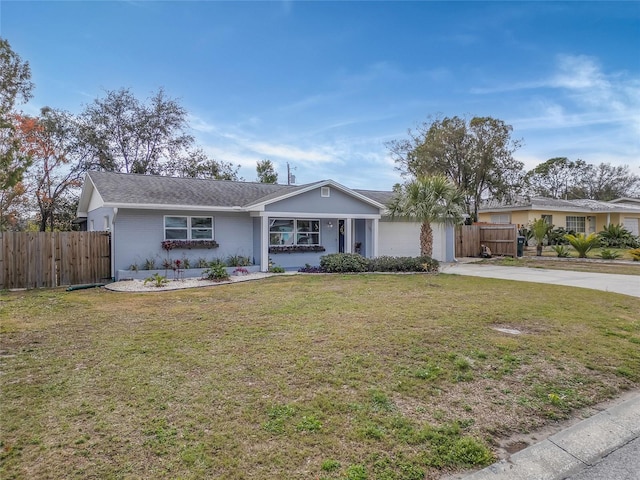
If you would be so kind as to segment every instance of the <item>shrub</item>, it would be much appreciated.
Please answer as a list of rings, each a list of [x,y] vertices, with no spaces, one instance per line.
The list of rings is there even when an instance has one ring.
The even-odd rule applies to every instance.
[[[619,248],[636,248],[640,247],[640,239],[636,237],[622,225],[618,224],[609,224],[599,233],[600,241],[600,246],[604,247]]]
[[[611,260],[619,258],[623,255],[619,252],[614,250],[611,250],[607,248],[603,248],[600,253],[597,256],[603,259],[607,259]]]
[[[150,258],[146,258],[143,265],[143,270],[155,270],[156,268],[156,262],[155,258],[151,257]]]
[[[268,271],[271,273],[285,273],[285,269],[283,267],[275,265],[274,265],[270,267]]]
[[[587,236],[581,232],[576,235],[568,234],[564,236],[578,253],[579,258],[586,258],[589,251],[593,248],[598,245],[599,241],[598,236],[594,233],[592,233]]]
[[[203,271],[203,278],[213,281],[224,281],[229,279],[229,275],[224,264],[217,262],[211,262],[209,268]]]
[[[298,272],[303,273],[326,273],[324,269],[322,267],[318,266],[311,266],[310,264],[306,264],[305,267],[303,267],[299,268]]]
[[[565,245],[554,245],[552,248],[555,253],[556,251],[557,257],[563,258],[566,258],[570,256],[570,252],[567,246]]]
[[[636,249],[631,250],[628,252],[632,257],[633,261],[640,261],[640,248],[636,248]]]
[[[337,253],[339,254],[331,254],[321,257],[320,262],[320,266],[317,270],[313,270],[309,265],[299,271],[320,271],[330,273],[346,273],[375,272],[438,272],[439,268],[439,262],[427,256],[413,257],[401,257],[383,256],[372,259],[368,259],[358,254]]]
[[[165,271],[165,276],[168,270],[173,268],[173,261],[169,258],[164,258],[162,262],[162,267],[163,267]]]
[[[207,268],[209,264],[209,262],[205,259],[207,258],[200,257],[195,261],[196,268]]]
[[[209,268],[215,266],[220,265],[224,267],[226,266],[226,265],[225,261],[219,258],[215,258],[211,260],[208,265]]]
[[[322,256],[320,259],[320,265],[325,271],[330,273],[365,272],[369,270],[369,260],[359,254],[351,253],[337,253]]]
[[[558,227],[551,229],[547,235],[549,245],[567,245],[570,243],[566,240],[565,235],[570,234],[575,235],[575,231],[571,230],[567,230],[562,227]]]
[[[251,260],[249,257],[238,255],[231,255],[227,258],[226,262],[228,266],[233,267],[243,267],[251,265]]]
[[[400,257],[382,256],[369,260],[369,271],[378,272],[437,272],[439,268],[439,262],[427,256],[415,257]]]
[[[233,274],[237,276],[241,276],[248,275],[249,273],[248,269],[247,269],[243,267],[238,267],[234,269]]]

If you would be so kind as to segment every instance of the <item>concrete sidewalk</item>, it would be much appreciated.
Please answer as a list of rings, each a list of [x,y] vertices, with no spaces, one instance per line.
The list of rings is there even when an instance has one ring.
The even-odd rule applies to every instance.
[[[558,285],[592,289],[640,297],[640,276],[594,273],[509,266],[500,266],[488,264],[470,263],[450,263],[441,265],[441,273],[484,277],[491,278]]]
[[[462,477],[466,480],[557,480],[569,478],[574,475],[576,479],[617,478],[630,480],[640,478],[640,472],[633,471],[631,476],[627,476],[628,469],[621,469],[621,476],[613,476],[609,468],[605,473],[605,477],[600,477],[598,471],[599,461],[613,452],[629,449],[628,456],[633,459],[637,458],[634,454],[640,435],[640,394],[623,403],[601,412],[507,458],[475,473]],[[593,469],[593,475],[588,471]]]

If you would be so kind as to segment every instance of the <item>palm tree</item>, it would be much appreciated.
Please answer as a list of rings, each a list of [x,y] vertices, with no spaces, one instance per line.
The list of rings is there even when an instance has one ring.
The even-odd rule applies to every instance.
[[[566,234],[564,237],[578,253],[578,258],[587,258],[587,254],[590,250],[598,245],[599,241],[599,237],[594,233],[589,234],[588,236],[583,233],[577,233],[576,235]]]
[[[536,241],[536,256],[542,256],[543,244],[544,238],[546,237],[551,229],[551,225],[548,224],[545,219],[541,218],[539,219],[535,219],[531,224],[531,229],[532,234]]]
[[[396,194],[388,205],[389,211],[392,219],[400,217],[421,222],[420,245],[421,255],[432,257],[433,249],[433,233],[431,223],[437,223],[457,224],[462,222],[464,209],[464,196],[453,183],[443,176],[431,176],[427,177],[418,177],[396,189]]]

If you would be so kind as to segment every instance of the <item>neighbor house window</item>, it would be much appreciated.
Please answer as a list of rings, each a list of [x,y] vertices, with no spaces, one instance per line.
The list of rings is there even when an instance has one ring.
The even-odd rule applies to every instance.
[[[176,216],[165,216],[164,220],[165,240],[213,240],[213,217],[198,217]]]
[[[541,215],[541,217],[545,222],[548,225],[553,225],[552,220],[552,215]]]
[[[585,222],[586,218],[583,216],[566,216],[566,229],[578,233],[585,233]]]
[[[496,224],[509,224],[510,222],[510,215],[508,214],[492,214],[491,217],[491,223]]]
[[[272,246],[285,245],[320,245],[320,220],[298,219],[273,219],[270,221],[269,234],[269,243]]]

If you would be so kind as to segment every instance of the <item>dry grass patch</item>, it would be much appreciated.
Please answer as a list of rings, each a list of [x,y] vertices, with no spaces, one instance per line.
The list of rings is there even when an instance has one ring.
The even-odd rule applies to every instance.
[[[2,373],[0,394],[1,478],[360,478],[401,479],[438,478],[441,474],[491,463],[497,439],[515,432],[526,432],[568,416],[580,408],[607,399],[640,384],[640,300],[604,292],[446,275],[324,275],[278,277],[251,283],[151,294],[131,294],[92,290],[69,292],[55,290],[3,293],[0,300]],[[523,334],[512,335],[493,330],[494,325],[517,329]]]

